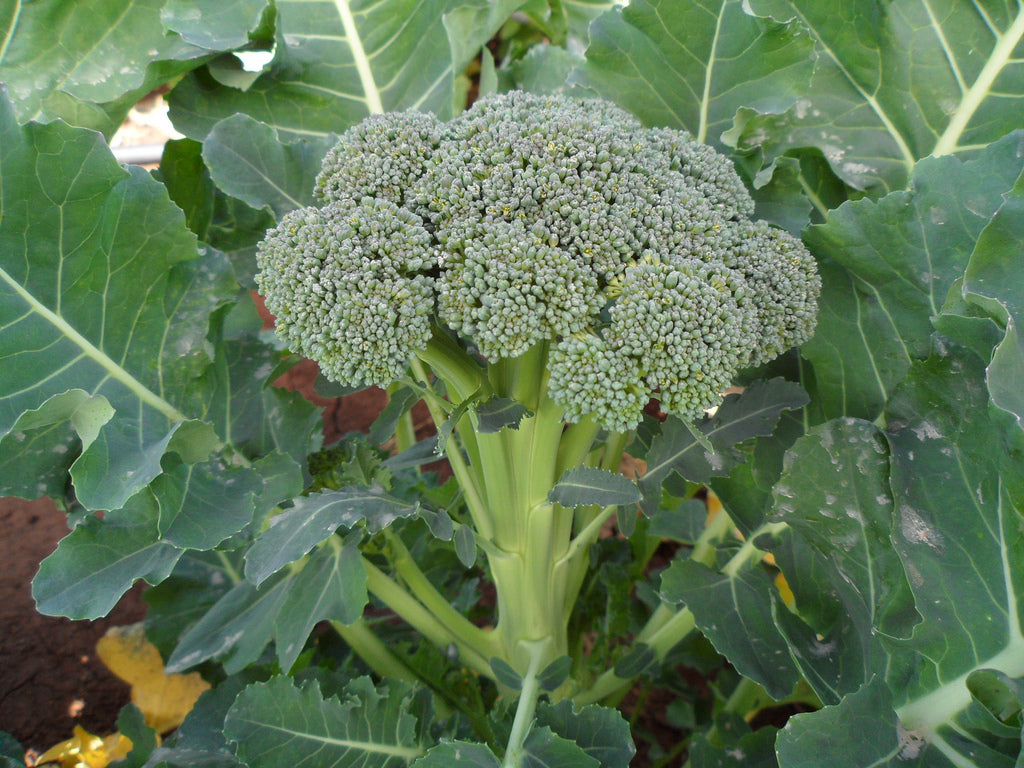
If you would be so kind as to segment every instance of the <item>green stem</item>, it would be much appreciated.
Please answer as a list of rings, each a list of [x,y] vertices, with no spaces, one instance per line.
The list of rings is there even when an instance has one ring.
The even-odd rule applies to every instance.
[[[541,669],[541,664],[546,655],[539,644],[532,644],[529,650],[529,664],[524,679],[502,767],[507,768],[520,768],[523,761],[523,746],[532,726],[540,693],[540,688],[537,676]]]
[[[617,504],[602,508],[571,541],[564,554],[554,564],[556,568],[563,567],[577,556],[581,550],[588,548],[599,536],[604,524],[618,509]]]
[[[479,364],[442,330],[437,329],[424,350],[419,351],[412,361],[412,367],[417,376],[422,375],[416,370],[419,360],[427,364],[447,385],[449,398],[455,403],[461,402],[475,393],[482,387],[486,388],[490,386],[484,371]]]
[[[478,533],[488,539],[494,538],[494,531],[487,505],[475,477],[463,458],[458,435],[453,433],[448,441],[445,453],[455,477],[465,496],[467,507]],[[447,417],[438,397],[429,387],[429,376],[420,360],[414,359],[410,363],[413,374],[428,386],[427,393],[424,399],[435,425],[443,424]]]
[[[418,676],[378,638],[361,617],[354,624],[346,625],[338,621],[330,621],[331,625],[341,637],[359,656],[370,668],[380,676],[403,680],[409,682],[420,682]]]
[[[557,455],[557,464],[554,477],[560,477],[565,471],[581,466],[593,447],[594,441],[600,431],[600,427],[592,418],[586,417],[580,421],[566,427],[562,435]]]
[[[398,574],[414,595],[458,641],[469,647],[477,649],[487,658],[501,654],[493,632],[486,631],[475,625],[453,607],[429,580],[416,563],[400,537],[389,529],[384,529],[384,535],[390,551],[388,558]]]
[[[734,578],[744,566],[751,560],[760,560],[766,554],[754,544],[755,540],[762,535],[780,533],[788,528],[787,524],[782,522],[763,524],[757,529],[744,541],[742,546],[722,569],[723,574]]]
[[[402,414],[398,422],[395,433],[396,446],[397,452],[401,452],[411,447],[416,443],[415,432],[415,428],[413,423],[411,409]],[[401,388],[401,384],[396,382],[387,388],[387,393],[390,398],[397,390]]]
[[[363,557],[363,563],[367,576],[367,589],[379,598],[393,611],[443,652],[454,644],[459,653],[460,661],[466,666],[486,677],[494,678],[489,663],[489,648],[479,648],[462,641],[410,594],[370,562]]]

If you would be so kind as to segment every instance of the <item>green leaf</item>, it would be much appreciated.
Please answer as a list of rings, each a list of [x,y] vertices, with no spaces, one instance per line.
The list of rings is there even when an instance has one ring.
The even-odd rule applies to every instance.
[[[780,699],[788,696],[799,678],[798,670],[790,656],[787,643],[775,627],[772,611],[772,584],[766,574],[759,570],[745,570],[738,573],[717,573],[695,560],[676,560],[661,575],[661,596],[668,603],[684,603],[694,615],[697,626],[720,653],[730,660],[741,674],[761,684],[773,698]]]
[[[591,768],[601,768],[598,760],[574,742],[557,734],[547,726],[539,727],[535,725],[530,731],[523,745],[521,764],[522,768]]]
[[[315,494],[297,499],[294,506],[272,519],[270,527],[259,535],[245,556],[245,568],[246,578],[258,585],[286,565],[301,557],[341,527],[349,528],[364,521],[368,530],[375,533],[400,518],[413,516],[418,510],[418,503],[410,503],[388,495],[379,488],[346,487],[341,490]]]
[[[614,666],[614,671],[617,676],[625,680],[633,679],[656,666],[658,662],[656,653],[648,644],[638,643],[635,648],[620,659]]]
[[[751,107],[763,113],[782,113],[807,93],[812,71],[812,41],[792,25],[749,16],[740,0],[698,0],[684,3],[673,0],[641,0],[606,13],[591,24],[585,65],[571,72],[570,81],[614,101],[638,116],[646,124],[686,129],[700,141],[722,146],[719,140],[739,107]]]
[[[652,440],[650,448],[644,457],[647,462],[647,470],[639,482],[644,498],[644,513],[651,516],[661,501],[660,485],[674,472],[689,481],[707,483],[712,477],[727,475],[744,457],[731,451],[734,445],[753,437],[771,434],[783,412],[805,406],[808,397],[799,385],[778,378],[773,380],[755,382],[738,395],[728,395],[713,416],[702,420],[692,427],[706,437],[714,450],[711,454],[702,446],[689,427],[678,419],[670,418],[662,425],[660,433]]]
[[[816,619],[827,615],[818,605],[834,599],[837,627],[815,628],[827,637],[795,629],[787,611],[775,613],[805,676],[826,693],[831,684],[840,695],[860,676],[879,673],[863,690],[814,716],[793,718],[779,739],[780,765],[811,765],[820,742],[809,734],[871,733],[864,746],[875,757],[900,753],[922,766],[1013,766],[1020,752],[1019,729],[1008,743],[1005,726],[973,698],[969,682],[982,669],[1013,679],[1024,676],[1024,571],[1024,475],[1020,468],[1020,433],[1014,417],[990,405],[982,359],[938,336],[932,356],[914,364],[890,400],[885,416],[889,481],[875,429],[853,421],[829,424],[794,447],[791,469],[777,498],[798,532],[821,551],[830,544],[835,549],[824,571],[808,553],[779,560],[798,596],[803,581]],[[896,585],[902,568],[912,605]],[[840,569],[828,592],[819,583]],[[891,516],[878,494],[887,487]]]
[[[872,641],[875,637],[908,638],[919,619],[902,563],[890,540],[894,532],[893,502],[889,485],[889,457],[884,435],[870,423],[847,419],[827,422],[796,442],[786,455],[784,473],[774,489],[775,505],[772,520],[785,522],[824,562],[824,577],[843,602],[845,616],[854,626],[838,648],[836,638],[807,639],[806,647],[797,643],[797,660],[822,700],[833,704],[877,674],[884,675],[888,659],[884,647]],[[829,657],[832,670],[815,672],[819,659],[832,656],[831,651],[844,652],[849,656],[841,665]],[[799,608],[804,593],[798,580],[791,583]],[[806,584],[811,595],[823,591],[821,581]]]
[[[177,33],[185,40],[194,45],[211,50],[229,50],[243,47],[250,42],[251,37],[265,22],[265,15],[271,6],[268,0],[234,0],[226,3],[221,0],[167,0],[161,11],[161,20],[168,29]]]
[[[466,568],[471,568],[475,565],[477,554],[477,545],[475,535],[473,530],[470,526],[464,525],[458,528],[454,533],[453,538],[456,554],[461,564]]]
[[[591,505],[607,506],[632,504],[640,501],[640,493],[635,482],[618,473],[591,467],[582,467],[565,471],[548,495],[548,501],[569,508],[578,506]]]
[[[133,703],[129,703],[119,712],[116,723],[118,732],[131,741],[132,748],[127,757],[118,763],[118,768],[140,768],[147,763],[149,757],[157,746],[158,734],[146,724],[143,712]]]
[[[486,745],[462,741],[443,741],[413,763],[413,768],[501,768],[502,763]]]
[[[78,389],[55,395],[36,409],[24,412],[9,428],[6,441],[0,443],[0,494],[32,499],[44,495],[63,497],[66,472],[73,460],[76,443],[65,426],[70,421],[80,445],[86,449],[94,441],[100,430],[113,416],[114,412],[106,398],[92,395]],[[66,456],[64,462],[58,462],[54,454]],[[58,468],[65,471],[53,471]]]
[[[583,56],[558,46],[542,43],[531,47],[522,58],[512,63],[498,74],[506,77],[510,86],[532,93],[548,93],[569,92],[573,90],[566,83],[572,69],[585,63]]]
[[[225,734],[234,744],[239,758],[252,768],[288,768],[309,761],[341,768],[345,766],[402,766],[423,754],[424,750],[416,741],[415,719],[409,710],[413,692],[408,685],[393,680],[387,687],[375,688],[369,678],[358,678],[347,685],[339,698],[324,699],[316,680],[298,688],[290,678],[277,677],[268,682],[251,685],[241,693],[229,712],[225,724]]]
[[[928,356],[933,317],[938,315],[956,281],[962,276],[981,233],[1003,202],[1003,194],[1015,184],[1024,163],[1019,155],[1019,139],[1010,136],[968,163],[952,157],[923,159],[914,169],[910,190],[891,194],[877,201],[863,200],[847,203],[829,214],[826,224],[810,227],[805,236],[808,246],[823,260],[822,312],[814,338],[801,349],[812,364],[825,417],[852,416],[874,420],[913,360]]]
[[[1024,681],[1020,678],[1011,678],[996,670],[978,670],[968,675],[967,684],[973,697],[984,705],[1000,721],[1015,721],[1019,725],[1021,721],[1020,714],[1024,705]]]
[[[205,392],[199,381],[210,364],[209,313],[234,295],[236,289],[225,264],[212,253],[200,260],[195,238],[185,227],[182,213],[167,197],[166,191],[141,169],[121,169],[96,134],[57,123],[17,127],[7,102],[0,98],[0,142],[3,146],[0,180],[0,353],[7,372],[0,386],[0,435],[5,435],[24,412],[35,410],[73,386],[105,399],[116,413],[98,432],[72,470],[79,501],[94,509],[116,509],[160,472],[159,461],[165,450],[189,450],[186,443],[202,441],[207,452],[215,446],[208,428],[194,423],[186,428],[177,425],[190,419],[182,410],[193,391]],[[53,453],[54,467],[64,468],[66,457]]]
[[[865,766],[928,765],[937,767],[948,763],[909,762],[920,754],[923,743],[919,738],[898,728],[890,693],[880,679],[874,679],[837,705],[825,707],[815,713],[794,715],[777,737],[776,746],[780,765],[784,768],[816,768],[821,765],[822,756],[827,754],[830,766],[837,768],[861,768]]]
[[[753,12],[798,22],[815,38],[813,89],[785,115],[753,119],[745,125],[736,145],[742,150],[761,149],[770,159],[796,147],[819,147],[839,177],[855,188],[891,191],[904,187],[916,160],[933,155],[970,154],[1020,126],[1024,89],[1017,67],[1024,51],[1024,10],[1018,5],[989,0],[984,2],[922,2],[881,4],[868,0],[750,0]]]
[[[553,661],[544,668],[537,677],[538,684],[543,691],[550,692],[554,691],[567,680],[572,668],[572,658],[566,655],[558,658]]]
[[[367,438],[372,445],[379,445],[385,442],[393,436],[402,417],[419,399],[419,394],[410,388],[404,387],[390,393],[388,402],[370,428]]]
[[[530,418],[534,414],[519,402],[509,398],[504,398],[495,396],[475,408],[478,420],[476,430],[482,433],[492,433],[497,432],[504,428],[517,429],[523,418]]]
[[[220,458],[190,466],[176,459],[167,459],[163,474],[156,478],[153,489],[160,503],[159,531],[162,540],[184,549],[211,549],[231,535],[239,531],[252,520],[254,511],[254,496],[263,489],[260,477],[251,470],[229,466]]]
[[[166,664],[168,673],[184,671],[208,659],[215,658],[220,659],[229,675],[238,672],[256,660],[274,636],[278,617],[287,598],[291,582],[289,578],[277,578],[258,587],[246,581],[239,582],[214,604],[212,608],[183,634]]]
[[[201,155],[203,145],[190,139],[173,139],[165,142],[157,177],[165,186],[172,201],[184,212],[189,229],[201,240],[207,240],[215,209],[215,190]]]
[[[1024,633],[1020,609],[1024,601],[1024,572],[1015,566],[1024,559],[1024,477],[1019,468],[1019,458],[1008,450],[1007,442],[1018,427],[1005,413],[989,409],[982,362],[958,349],[940,346],[934,356],[917,367],[889,404],[889,440],[893,454],[892,485],[896,510],[894,544],[903,562],[922,622],[914,631],[913,644],[894,669],[917,666],[915,680],[897,689],[898,710],[907,727],[933,730],[968,704],[969,694],[963,679],[977,668],[994,668],[1012,677],[1024,676]],[[949,573],[955,573],[958,593],[971,597],[953,602],[943,597]],[[939,643],[946,650],[936,653]]]
[[[202,154],[213,180],[222,191],[256,209],[269,207],[278,219],[291,210],[311,205],[314,201],[313,192],[315,179],[320,170],[323,157],[334,142],[334,136],[281,143],[275,129],[244,114],[237,114],[218,122],[204,139]]]
[[[365,571],[360,553],[354,542],[344,546],[326,547],[314,553],[304,567],[292,580],[288,597],[279,615],[276,631],[277,655],[282,670],[290,670],[316,623],[322,620],[336,620],[346,625],[352,624],[361,617],[368,600]]]
[[[55,552],[43,561],[33,583],[33,596],[40,613],[77,619],[95,619],[107,614],[136,580],[143,579],[152,584],[157,584],[168,576],[181,555],[181,550],[160,540],[157,528],[159,511],[157,501],[149,491],[144,491],[133,496],[126,507],[104,521],[89,517],[60,542]]]
[[[169,34],[161,21],[162,0],[113,0],[95,6],[46,0],[39,2],[9,2],[0,13],[0,38],[6,42],[0,49],[0,82],[5,82],[22,123],[30,120],[49,121],[57,118],[112,134],[132,105],[154,87],[200,64],[196,59],[210,52],[185,42],[179,35]]]
[[[689,753],[689,758],[693,765],[697,765],[707,768],[778,768],[779,764],[775,753],[776,729],[767,725],[751,733],[745,734],[734,743],[724,747],[711,745],[703,735],[693,740]]]
[[[145,592],[144,599],[148,606],[145,622],[147,638],[157,646],[164,658],[169,658],[183,632],[205,615],[213,605],[231,589],[238,580],[236,569],[241,556],[234,553],[203,551],[185,552],[176,563],[170,576],[159,584]]]
[[[1005,336],[996,349],[987,372],[989,387],[994,404],[1016,416],[1019,425],[1024,421],[1024,401],[1019,384],[1020,378],[1024,373],[1024,345],[1020,337],[1019,326],[1024,320],[1024,291],[1013,268],[1014,256],[1024,248],[1024,172],[1013,189],[1004,196],[1003,203],[980,235],[965,274],[963,286],[964,297],[1006,324]]]
[[[204,139],[219,121],[241,112],[276,130],[286,143],[300,138],[325,140],[373,113],[409,109],[435,113],[444,119],[452,117],[456,77],[505,21],[519,3],[491,3],[484,0],[442,0],[425,9],[413,0],[339,0],[333,4],[311,0],[297,0],[278,5],[276,55],[269,69],[245,91],[222,85],[204,71],[191,74],[175,87],[170,96],[172,121],[179,130],[194,139]]]
[[[627,768],[636,751],[631,738],[629,724],[617,710],[595,705],[586,706],[578,710],[570,700],[562,700],[558,704],[540,703],[536,715],[538,725],[549,728],[557,735],[573,742],[592,758],[596,759],[602,768]]]
[[[516,670],[504,660],[498,657],[494,657],[489,660],[489,664],[495,676],[495,679],[501,684],[514,691],[522,690],[523,681],[522,678]]]

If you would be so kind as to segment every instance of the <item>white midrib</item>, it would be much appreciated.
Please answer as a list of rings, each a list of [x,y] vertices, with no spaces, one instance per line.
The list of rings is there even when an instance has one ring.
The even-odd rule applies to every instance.
[[[19,21],[22,8],[22,3],[17,1],[11,22],[0,46],[0,63],[2,63],[9,45]]]
[[[293,736],[333,746],[373,753],[400,757],[410,761],[423,755],[423,749],[415,746],[409,747],[366,741],[335,738],[296,730],[262,721],[246,721],[260,728],[289,734]]]
[[[367,108],[371,114],[383,113],[384,109],[379,91],[375,82],[369,59],[363,47],[361,38],[353,15],[348,0],[333,0],[345,31],[345,35],[350,47],[353,58],[365,96],[365,101]]]
[[[972,696],[967,686],[967,678],[973,672],[980,669],[996,669],[1012,678],[1024,676],[1024,634],[1021,630],[1021,618],[1017,606],[1017,595],[1014,590],[1012,566],[1007,555],[1009,545],[1005,540],[1004,504],[1008,503],[1005,499],[1002,484],[1000,480],[997,521],[1000,538],[1004,582],[1007,598],[1008,641],[1006,647],[996,655],[980,663],[970,670],[932,692],[897,709],[897,716],[907,729],[924,737],[934,736],[937,728],[951,721],[954,716],[970,704]]]
[[[1009,62],[1016,47],[1024,37],[1024,8],[1021,9],[1013,23],[998,39],[986,63],[975,82],[967,92],[932,152],[936,156],[942,156],[956,151],[959,140],[969,122],[989,92],[996,78]]]
[[[696,138],[698,142],[705,143],[707,134],[708,117],[713,69],[716,59],[718,42],[720,37],[722,22],[725,11],[725,3],[723,2],[720,7],[716,22],[716,26],[705,74],[704,88],[701,101],[700,125]]]
[[[0,268],[0,280],[7,284],[27,303],[31,310],[48,322],[66,338],[81,349],[84,354],[102,367],[114,379],[128,387],[141,401],[154,408],[174,422],[187,421],[188,417],[180,412],[172,405],[149,389],[83,336],[62,317],[41,303],[12,277],[6,270]]]

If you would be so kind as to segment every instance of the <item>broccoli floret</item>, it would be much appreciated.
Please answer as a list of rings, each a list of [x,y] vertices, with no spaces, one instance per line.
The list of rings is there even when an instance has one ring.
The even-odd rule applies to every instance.
[[[311,207],[289,212],[259,245],[257,283],[276,322],[276,331],[293,349],[318,362],[325,376],[350,386],[386,385],[403,374],[412,355],[427,344],[432,334],[431,320],[435,298],[434,279],[428,273],[437,265],[431,238],[415,215],[386,200],[365,198],[358,202],[340,199],[319,208]]]
[[[635,118],[604,100],[511,93],[482,99],[448,124],[414,111],[374,116],[347,131],[325,159],[316,190],[324,205],[290,213],[258,248],[259,282],[280,333],[293,348],[319,361],[325,374],[348,385],[386,384],[404,375],[417,354],[442,375],[441,366],[425,352],[434,339],[457,336],[462,343],[445,348],[479,353],[487,363],[541,357],[546,391],[570,423],[590,416],[607,429],[622,431],[636,426],[650,397],[659,398],[663,410],[691,420],[715,403],[740,369],[767,361],[811,337],[820,285],[813,258],[798,239],[750,218],[754,204],[729,160],[681,130],[644,128]]]

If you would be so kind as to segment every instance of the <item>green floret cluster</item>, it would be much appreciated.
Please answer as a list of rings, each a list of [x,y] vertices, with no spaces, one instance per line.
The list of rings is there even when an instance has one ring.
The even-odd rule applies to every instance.
[[[538,348],[544,349],[548,393],[572,422],[590,415],[609,430],[635,427],[649,398],[658,397],[664,410],[690,420],[715,404],[740,368],[765,362],[808,339],[813,330],[820,282],[811,256],[796,238],[751,219],[754,204],[729,160],[680,130],[648,129],[608,101],[512,93],[483,99],[447,124],[417,111],[377,115],[348,130],[326,158],[315,189],[323,205],[290,213],[258,248],[259,284],[278,320],[278,333],[295,349],[319,361],[325,374],[347,385],[388,384],[405,373],[410,358],[423,352],[434,335],[453,333],[488,362],[517,359]]]

